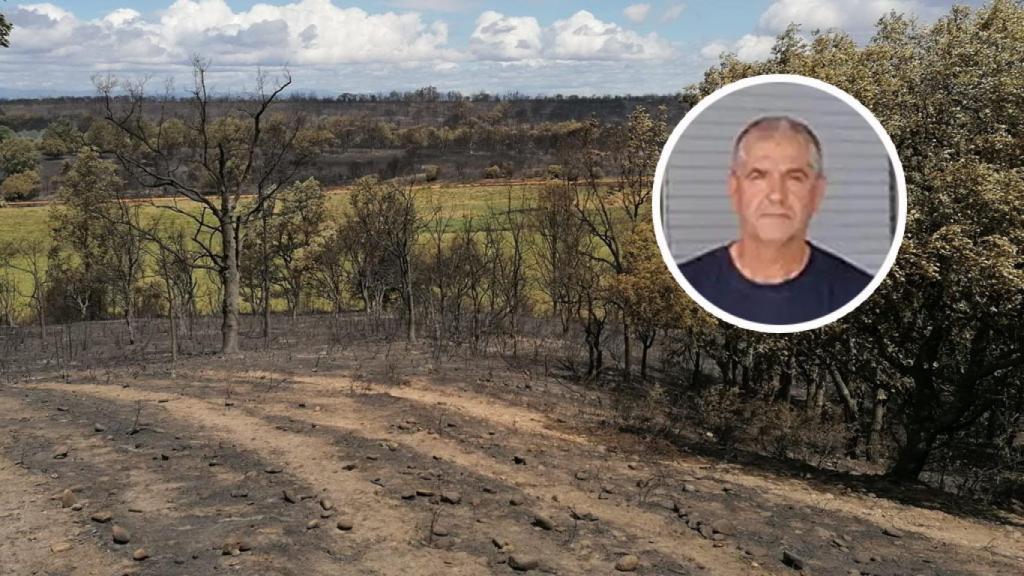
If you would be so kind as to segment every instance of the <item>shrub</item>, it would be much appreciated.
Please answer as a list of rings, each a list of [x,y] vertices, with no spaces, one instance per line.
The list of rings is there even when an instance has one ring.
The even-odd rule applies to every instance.
[[[438,180],[440,173],[440,167],[437,165],[425,165],[424,168],[425,178],[427,182],[432,182]]]
[[[488,166],[484,171],[483,176],[486,179],[498,179],[503,177],[502,171],[500,167],[496,165]]]
[[[11,201],[26,200],[34,198],[39,192],[41,181],[37,170],[30,170],[7,177],[0,186],[0,197],[6,200]]]

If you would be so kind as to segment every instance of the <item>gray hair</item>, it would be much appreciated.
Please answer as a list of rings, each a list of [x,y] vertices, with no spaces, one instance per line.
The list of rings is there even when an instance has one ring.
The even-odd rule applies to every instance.
[[[736,137],[733,148],[733,164],[735,165],[743,154],[742,146],[746,138],[753,133],[767,133],[772,135],[784,132],[794,133],[803,138],[808,142],[811,152],[811,168],[820,175],[823,173],[823,160],[820,140],[806,122],[790,116],[779,115],[777,116],[763,116],[754,120],[745,126]]]

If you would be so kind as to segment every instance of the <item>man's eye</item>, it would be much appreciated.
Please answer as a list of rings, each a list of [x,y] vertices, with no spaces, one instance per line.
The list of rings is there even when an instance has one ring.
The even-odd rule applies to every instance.
[[[807,179],[807,175],[800,173],[791,173],[789,176],[790,180],[797,183],[804,183]]]
[[[764,178],[764,172],[758,171],[754,171],[750,173],[749,172],[748,178],[751,180],[760,180]]]

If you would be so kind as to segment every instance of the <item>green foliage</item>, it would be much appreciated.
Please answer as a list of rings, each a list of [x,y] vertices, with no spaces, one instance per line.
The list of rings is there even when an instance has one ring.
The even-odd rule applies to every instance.
[[[9,39],[10,33],[13,28],[13,26],[6,18],[3,14],[0,14],[0,47],[9,47]]]
[[[83,148],[63,178],[58,193],[61,203],[51,205],[50,212],[53,243],[48,256],[61,279],[57,284],[63,292],[59,300],[70,303],[78,319],[97,319],[104,313],[112,257],[121,247],[116,245],[119,235],[115,223],[120,216],[116,193],[123,185],[115,165],[100,158],[97,152],[90,148]]]
[[[880,290],[842,327],[836,349],[868,349],[870,358],[858,360],[857,370],[867,384],[889,388],[893,417],[891,431],[898,447],[893,473],[904,478],[916,478],[927,464],[931,451],[952,436],[985,421],[997,429],[1021,417],[1023,352],[1020,328],[1024,319],[1024,172],[1019,153],[1024,140],[1024,7],[1010,0],[996,0],[976,11],[958,6],[927,29],[895,14],[883,17],[870,44],[860,49],[842,32],[817,33],[805,42],[792,27],[779,37],[769,60],[744,64],[728,54],[682,97],[693,102],[731,81],[763,73],[796,73],[821,78],[851,93],[876,114],[895,142],[906,173],[910,205],[906,233],[897,263]]]
[[[34,145],[30,140],[16,137],[10,137],[0,141],[0,174],[7,176],[35,169],[38,164],[38,155]]]
[[[62,118],[51,122],[44,132],[39,147],[41,152],[48,157],[58,157],[70,154],[78,149],[84,142],[82,133],[68,119]]]
[[[32,169],[27,171],[17,173],[7,177],[0,185],[0,196],[5,200],[10,201],[29,200],[37,196],[39,192],[41,184],[40,176],[36,170]]]

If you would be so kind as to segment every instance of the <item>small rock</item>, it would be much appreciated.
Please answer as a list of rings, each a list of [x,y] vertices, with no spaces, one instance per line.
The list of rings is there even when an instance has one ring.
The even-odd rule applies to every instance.
[[[545,530],[552,530],[555,526],[553,521],[549,518],[541,514],[536,514],[532,522],[532,525],[537,526]]]
[[[112,514],[108,511],[99,511],[94,513],[90,517],[92,521],[99,523],[105,523],[109,522],[112,518]]]
[[[334,510],[322,510],[320,513],[320,517],[324,519],[330,518],[330,517],[334,516],[335,512]]]
[[[72,549],[72,545],[67,542],[59,542],[57,543],[51,544],[50,548],[52,553],[60,553],[65,552]]]
[[[428,498],[434,496],[434,491],[428,489],[424,489],[416,489],[416,495],[422,497]]]
[[[885,527],[882,531],[883,534],[890,537],[899,539],[903,537],[903,533],[895,528],[889,527]]]
[[[415,499],[416,495],[417,494],[415,490],[409,489],[403,491],[400,495],[401,498],[405,500],[410,500]]]
[[[264,469],[264,472],[268,474],[278,474],[282,472],[282,468],[274,466],[271,466]]]
[[[817,537],[821,539],[826,541],[830,541],[835,535],[831,532],[823,528],[817,526],[812,529],[812,533]]]
[[[291,503],[295,503],[299,501],[299,498],[292,491],[288,489],[284,489],[282,492],[283,499],[287,502]]]
[[[80,511],[84,508],[83,507],[82,503],[78,502],[76,502],[69,508],[74,511]]]
[[[514,506],[519,506],[523,504],[523,501],[521,497],[515,496],[513,496],[509,498],[509,505]]]
[[[320,502],[320,506],[321,506],[323,510],[328,511],[333,509],[334,505],[332,501],[328,498],[321,498]]]
[[[523,456],[519,455],[514,455],[513,460],[515,464],[520,465],[524,465],[526,464],[526,460]]]
[[[240,540],[237,545],[239,551],[243,552],[250,551],[252,548],[251,544],[246,540]]]
[[[130,542],[130,533],[125,529],[118,525],[112,525],[112,538],[115,543],[124,544]]]
[[[338,520],[336,524],[337,529],[343,531],[352,531],[354,524],[351,518],[343,517]]]
[[[571,512],[571,517],[577,520],[590,522],[594,522],[598,521],[597,516],[591,512],[587,511],[580,512],[574,509]]]
[[[133,553],[133,559],[136,561],[143,561],[149,558],[148,552],[143,548],[138,548]]]
[[[226,541],[222,546],[222,555],[229,555],[236,556],[241,552],[239,542],[235,541]]]
[[[734,524],[728,520],[719,520],[712,523],[712,528],[716,534],[717,533],[729,536],[736,534],[736,529]]]
[[[711,539],[714,533],[712,527],[708,524],[704,523],[699,526],[698,531],[703,538],[707,539]]]
[[[517,554],[512,554],[508,560],[509,567],[517,571],[527,571],[537,569],[539,565],[539,560],[536,558],[524,556]]]
[[[441,501],[444,503],[451,504],[455,505],[460,503],[462,499],[461,494],[457,492],[443,492],[441,495]]]
[[[628,554],[622,557],[615,563],[615,569],[622,572],[631,572],[636,571],[639,566],[639,559],[636,555]]]
[[[65,489],[62,493],[60,499],[62,508],[68,508],[72,506],[77,503],[77,499],[74,494],[70,489]]]
[[[98,433],[104,432],[107,428],[102,424],[98,423],[94,423],[94,431]]]
[[[806,564],[803,558],[787,550],[784,550],[782,560],[784,564],[796,570],[803,570]]]
[[[683,485],[683,491],[689,493],[695,493],[698,491],[696,487],[691,484],[687,483]]]
[[[244,498],[248,497],[248,491],[244,489],[233,489],[230,494],[232,498]]]
[[[67,457],[69,450],[68,446],[62,445],[57,447],[54,451],[53,456],[54,459],[63,459]]]
[[[343,464],[342,469],[346,471],[351,471],[356,469],[358,464],[354,463],[348,463],[344,465]]]
[[[443,537],[448,536],[449,532],[447,528],[440,524],[436,524],[432,529],[432,534],[436,536]]]
[[[388,450],[393,452],[397,450],[399,446],[398,445],[397,443],[388,441],[390,442],[385,442],[385,445]]]
[[[312,530],[318,528],[320,524],[320,520],[316,519],[313,520],[309,521],[306,526],[307,531],[308,530]]]
[[[591,477],[589,472],[582,470],[575,473],[575,478],[580,481],[588,481]]]

